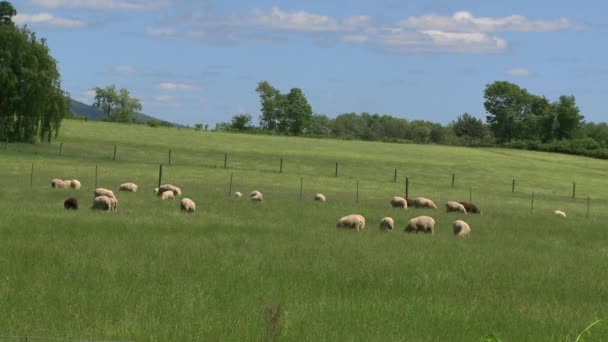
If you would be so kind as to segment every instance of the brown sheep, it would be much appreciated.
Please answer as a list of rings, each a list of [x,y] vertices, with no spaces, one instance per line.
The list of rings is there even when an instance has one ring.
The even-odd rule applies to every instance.
[[[482,211],[478,209],[479,208],[475,205],[471,203],[465,202],[457,202],[462,205],[463,205],[467,213],[475,214],[479,214],[482,215]]]
[[[70,197],[64,201],[64,208],[67,210],[76,210],[80,207],[79,206],[77,198],[74,197]]]

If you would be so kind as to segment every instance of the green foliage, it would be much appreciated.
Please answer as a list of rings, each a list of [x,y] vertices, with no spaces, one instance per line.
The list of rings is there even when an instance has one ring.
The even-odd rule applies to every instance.
[[[309,131],[312,120],[312,109],[300,88],[292,88],[288,94],[282,94],[275,88],[266,81],[261,81],[255,91],[259,94],[262,107],[261,109],[260,124],[262,129],[281,134],[300,135]]]
[[[93,105],[94,107],[99,108],[104,112],[105,116],[104,120],[106,121],[126,123],[134,123],[137,117],[137,112],[142,110],[142,106],[140,100],[130,96],[130,92],[126,89],[122,88],[117,92],[115,85],[110,85],[105,88],[95,87],[95,101]]]
[[[456,136],[463,137],[468,140],[482,140],[486,135],[484,123],[479,119],[473,116],[468,113],[464,113],[463,115],[457,117],[456,121],[452,123],[453,130]]]
[[[201,131],[203,128],[203,124],[197,123],[199,124],[195,124],[194,126],[194,130],[197,131]]]
[[[230,128],[231,130],[239,132],[244,132],[249,130],[252,129],[252,117],[250,114],[242,113],[243,114],[238,114],[232,117]]]
[[[36,34],[25,27],[16,27],[13,23],[11,18],[17,13],[10,3],[3,1],[0,5],[0,139],[5,140],[27,142],[34,142],[38,139],[50,142],[53,137],[57,135],[63,118],[67,112],[68,102],[67,95],[60,89],[60,77],[55,59],[51,55],[45,39],[37,39]]]
[[[172,127],[176,126],[172,123],[167,121],[161,120],[154,119],[146,121],[146,124],[151,127]]]

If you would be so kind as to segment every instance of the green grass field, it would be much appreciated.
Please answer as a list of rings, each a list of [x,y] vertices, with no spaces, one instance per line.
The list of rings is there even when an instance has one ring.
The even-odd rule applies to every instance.
[[[227,134],[103,123],[65,121],[58,142],[51,144],[9,144],[6,151],[0,146],[0,175],[4,185],[0,198],[0,335],[23,335],[67,338],[147,341],[262,340],[266,337],[265,307],[279,302],[282,309],[279,339],[321,341],[477,341],[490,333],[505,341],[574,341],[577,334],[596,319],[608,319],[608,162],[581,157],[500,149],[483,149]],[[484,216],[447,214],[442,210],[392,209],[388,202],[392,196],[404,194],[404,176],[410,179],[410,197],[427,196],[441,207],[448,200],[468,200],[471,189],[473,201],[483,210]],[[90,211],[97,164],[99,186],[115,189],[121,183],[131,181],[140,185],[139,193],[119,193],[118,213]],[[167,164],[171,148],[174,162],[164,167],[163,182],[176,184],[198,205],[195,215],[180,214],[178,201],[162,201],[153,194],[160,163]],[[402,232],[410,217],[432,214],[437,223],[435,236]],[[359,212],[368,220],[365,232],[336,230],[335,223],[341,216]],[[230,175],[233,179],[232,191],[261,190],[266,201],[259,203],[228,198]],[[451,232],[451,222],[462,217],[472,226],[471,239],[459,241]],[[81,190],[51,189],[51,178],[78,179],[84,184]],[[593,328],[586,341],[608,341],[606,322]],[[389,233],[379,231],[378,223],[383,216],[395,217],[397,229]],[[77,195],[83,208],[76,212],[64,212],[63,199]],[[327,203],[315,203],[312,198],[317,191],[327,195]],[[552,216],[555,208],[568,212],[568,220]],[[530,213],[531,192],[535,192],[534,214]],[[34,166],[33,187],[29,186],[32,162]],[[576,199],[572,199],[572,181],[576,181]],[[284,160],[283,173],[278,173],[280,157]],[[516,193],[511,193],[511,181],[516,178]],[[452,172],[457,175],[455,188],[451,187]],[[590,218],[586,218],[588,195],[590,199]],[[228,154],[228,169],[224,169],[224,153]],[[303,200],[299,200],[301,178],[303,182]],[[339,177],[334,176],[336,160],[339,164]],[[398,180],[393,183],[394,169],[398,168]],[[111,160],[117,144],[117,161]]]

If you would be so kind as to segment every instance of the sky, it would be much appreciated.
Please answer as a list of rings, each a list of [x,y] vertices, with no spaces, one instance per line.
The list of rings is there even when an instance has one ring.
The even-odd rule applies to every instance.
[[[260,113],[259,97],[255,91],[258,82],[266,80],[285,94],[293,87],[301,88],[315,112],[332,117],[348,112],[366,112],[392,115],[410,120],[419,119],[446,124],[465,112],[484,119],[483,92],[486,85],[499,80],[514,82],[534,94],[543,95],[554,102],[561,95],[574,95],[585,121],[608,121],[608,110],[605,101],[608,90],[608,46],[606,42],[608,2],[601,0],[564,1],[560,0],[511,1],[459,0],[404,1],[394,0],[310,0],[306,1],[226,0],[11,0],[19,15],[13,19],[19,24],[26,24],[41,37],[47,38],[51,53],[57,59],[62,78],[62,87],[73,98],[88,104],[93,104],[94,88],[114,84],[119,88],[125,88],[142,101],[144,113],[172,122],[191,125],[198,123],[214,125],[240,113],[250,113],[257,120]]]

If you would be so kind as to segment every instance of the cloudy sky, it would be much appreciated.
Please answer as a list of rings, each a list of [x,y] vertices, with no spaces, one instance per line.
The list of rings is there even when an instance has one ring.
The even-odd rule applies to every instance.
[[[447,123],[465,111],[484,118],[483,91],[486,84],[499,80],[515,82],[532,92],[555,100],[560,95],[574,95],[587,121],[608,121],[608,107],[604,100],[608,91],[608,64],[606,38],[608,31],[605,16],[608,4],[600,0],[579,1],[547,0],[524,1],[452,0],[409,1],[389,0],[294,1],[172,0],[12,0],[18,12],[15,22],[29,26],[48,40],[51,51],[58,61],[63,80],[63,87],[75,99],[92,104],[92,87],[112,84],[127,88],[143,102],[144,112],[162,119],[185,124],[206,123],[212,126],[219,121],[229,121],[233,115],[244,112],[258,118],[260,105],[255,89],[258,81],[266,80],[285,93],[292,87],[301,87],[315,111],[332,117],[345,112],[369,112]]]

